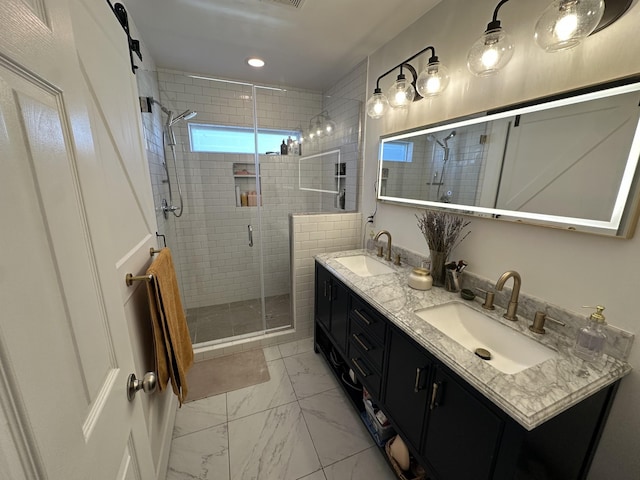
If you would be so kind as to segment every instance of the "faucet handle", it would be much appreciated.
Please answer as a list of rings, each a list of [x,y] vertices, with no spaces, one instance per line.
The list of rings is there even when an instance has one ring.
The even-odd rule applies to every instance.
[[[566,324],[560,321],[547,316],[545,312],[540,311],[536,311],[533,323],[528,327],[530,331],[539,334],[545,334],[546,332],[544,328],[545,321],[548,320],[562,326],[566,326]]]
[[[378,246],[377,249],[377,257],[383,257],[383,246]]]
[[[400,253],[399,253],[395,255],[394,265],[400,266],[401,264],[401,260],[403,259]]]
[[[482,308],[489,310],[495,310],[494,302],[495,296],[495,292],[491,291],[489,291],[479,288],[477,288],[477,290],[486,294],[485,298],[485,302],[482,304]]]

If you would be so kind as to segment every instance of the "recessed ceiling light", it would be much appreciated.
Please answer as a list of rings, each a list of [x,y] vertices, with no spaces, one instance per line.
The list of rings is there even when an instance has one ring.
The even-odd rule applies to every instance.
[[[265,63],[262,59],[253,57],[254,58],[251,58],[247,59],[247,63],[251,66],[257,68],[263,67],[265,64]]]

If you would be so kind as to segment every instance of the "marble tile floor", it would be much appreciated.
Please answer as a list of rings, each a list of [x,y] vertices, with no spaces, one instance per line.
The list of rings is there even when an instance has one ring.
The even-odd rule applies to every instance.
[[[261,314],[261,304],[260,299],[251,299],[251,300],[187,309],[187,322],[193,344],[228,338],[249,333],[257,332],[263,329]],[[267,330],[291,325],[290,303],[288,294],[284,294],[265,298],[266,322]]]
[[[395,477],[321,356],[314,353],[312,338],[264,349],[271,377],[269,382],[185,404],[177,413],[166,480],[393,480]]]

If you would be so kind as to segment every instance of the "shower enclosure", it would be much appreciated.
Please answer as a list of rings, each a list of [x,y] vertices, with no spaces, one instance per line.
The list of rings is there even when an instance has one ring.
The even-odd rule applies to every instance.
[[[289,213],[342,212],[355,209],[355,188],[358,156],[360,101],[328,98],[317,92],[287,90],[208,78],[171,71],[158,71],[159,101],[169,113],[163,112],[162,124],[172,124],[172,133],[164,135],[164,157],[169,165],[167,178],[153,178],[154,191],[161,190],[176,201],[176,187],[180,181],[184,199],[181,217],[170,215],[159,223],[174,256],[193,344],[213,344],[292,328]],[[323,179],[323,189],[300,189],[300,160],[326,151],[339,152],[329,157],[331,177]],[[334,129],[311,142],[297,144],[319,117]],[[173,112],[199,112],[187,121],[172,122],[168,117]],[[281,155],[281,144],[291,144],[291,154]]]

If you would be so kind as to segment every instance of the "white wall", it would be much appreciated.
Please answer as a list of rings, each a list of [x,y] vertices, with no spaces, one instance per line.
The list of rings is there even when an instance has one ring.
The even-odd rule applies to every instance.
[[[406,114],[395,112],[380,120],[366,119],[365,154],[362,195],[362,211],[365,218],[376,209],[373,191],[377,164],[377,142],[380,135],[419,126],[640,72],[640,45],[637,40],[637,30],[640,23],[640,8],[636,2],[626,14],[613,25],[591,37],[582,45],[572,50],[548,54],[538,48],[533,39],[534,22],[548,4],[547,0],[508,3],[501,8],[499,19],[516,41],[516,51],[510,64],[501,72],[489,78],[476,78],[466,69],[466,56],[468,49],[485,28],[497,3],[493,0],[445,0],[370,57],[367,94],[372,94],[377,76],[428,45],[434,45],[441,60],[451,70],[451,83],[442,96],[413,104]],[[471,225],[472,233],[456,252],[456,256],[468,261],[470,271],[490,279],[497,279],[504,270],[515,269],[522,275],[524,292],[576,312],[582,312],[581,305],[605,304],[609,323],[636,334],[640,329],[640,317],[634,291],[640,280],[640,233],[629,241],[474,218]],[[588,478],[592,480],[637,480],[640,474],[640,414],[637,407],[640,401],[640,347],[634,346],[629,361],[635,370],[623,380]],[[416,225],[416,209],[378,203],[374,229],[390,229],[395,243],[412,250],[427,252],[427,246]],[[429,57],[427,53],[415,60],[414,66],[423,67]],[[380,83],[385,90],[393,79],[391,74]]]

